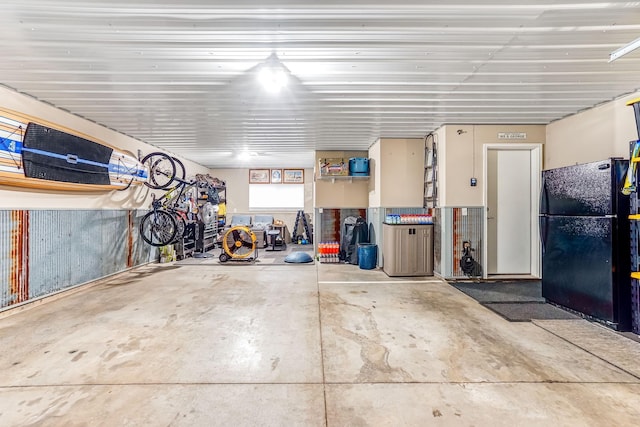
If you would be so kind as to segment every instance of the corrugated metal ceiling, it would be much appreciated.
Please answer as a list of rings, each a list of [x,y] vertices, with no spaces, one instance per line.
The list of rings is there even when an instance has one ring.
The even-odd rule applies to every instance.
[[[377,137],[422,137],[443,124],[527,123],[544,124],[640,88],[640,50],[608,64],[609,53],[640,36],[640,2],[542,1],[340,1],[268,1],[20,0],[5,0],[0,4],[1,50],[0,83],[141,140],[211,167],[311,167],[315,150],[367,149]],[[256,70],[274,51],[291,74],[288,87],[276,96],[263,91],[256,82]],[[240,162],[235,156],[244,149],[253,154],[248,162]]]

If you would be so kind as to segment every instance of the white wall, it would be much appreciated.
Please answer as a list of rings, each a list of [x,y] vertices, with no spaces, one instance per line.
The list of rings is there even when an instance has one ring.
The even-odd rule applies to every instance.
[[[381,138],[376,142],[381,149],[372,150],[369,155],[378,155],[374,178],[380,180],[374,183],[379,192],[379,206],[371,204],[376,198],[370,198],[370,207],[422,208],[424,201],[424,176],[425,154],[425,138],[412,138],[408,139],[398,138]]]
[[[382,202],[381,196],[382,194],[382,184],[381,165],[382,155],[380,138],[369,148],[368,154],[369,158],[370,178],[368,184],[369,193],[368,198],[368,206],[375,207],[380,207]]]
[[[629,158],[629,141],[634,141],[638,139],[633,109],[631,106],[626,106],[626,102],[640,96],[640,91],[594,108],[552,123],[546,127],[546,143],[544,153],[543,169],[549,169],[564,166],[601,160],[610,157]]]
[[[543,169],[547,169],[599,160],[610,157],[629,158],[629,142],[638,139],[633,108],[625,104],[630,100],[640,97],[640,91],[546,125],[448,125],[438,129],[439,199],[439,206],[482,206],[483,170],[482,157],[483,145],[487,143],[543,143]],[[497,132],[527,132],[527,138],[523,140],[497,140]],[[473,174],[478,180],[478,185],[472,188],[469,181]]]
[[[129,209],[146,208],[150,202],[149,197],[151,193],[145,185],[136,186],[124,191],[76,192],[69,192],[34,190],[0,185],[0,209]],[[22,113],[57,125],[85,135],[99,142],[103,142],[116,149],[136,153],[140,150],[143,156],[153,151],[162,151],[155,147],[49,105],[6,88],[0,87],[0,109],[7,109]],[[180,158],[183,162],[187,171],[187,175],[204,174],[209,173],[209,169],[196,163]]]
[[[513,144],[524,143],[545,143],[545,125],[446,125],[438,131],[438,175],[439,207],[470,207],[483,205],[484,173],[483,155],[484,145],[491,143]],[[526,133],[526,139],[498,139],[498,132],[513,133]],[[470,178],[476,178],[478,184],[472,187],[470,183]]]

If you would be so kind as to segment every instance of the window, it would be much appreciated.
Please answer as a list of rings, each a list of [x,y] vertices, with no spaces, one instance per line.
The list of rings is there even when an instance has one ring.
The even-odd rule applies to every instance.
[[[304,184],[249,184],[249,206],[250,210],[262,210],[267,209],[272,210],[276,209],[287,210],[297,210],[304,209]]]

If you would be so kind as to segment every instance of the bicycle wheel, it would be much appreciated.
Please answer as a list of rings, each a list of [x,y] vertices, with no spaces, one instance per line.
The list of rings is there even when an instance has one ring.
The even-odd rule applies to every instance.
[[[164,153],[158,152],[152,152],[143,158],[141,162],[147,166],[149,171],[149,179],[144,183],[149,187],[155,189],[165,189],[173,182],[176,176],[176,165],[172,157]]]
[[[145,242],[153,246],[164,246],[173,242],[177,232],[177,228],[176,221],[171,213],[161,210],[155,210],[146,214],[141,220],[139,229],[142,237]]]
[[[186,170],[184,164],[177,158],[175,157],[171,157],[174,162],[176,166],[176,175],[178,179],[185,180],[186,178]]]
[[[184,218],[179,214],[175,213],[177,214],[174,214],[174,218],[176,222],[176,233],[174,239],[172,243],[176,243],[179,239],[183,238],[185,233],[186,227],[186,222]]]

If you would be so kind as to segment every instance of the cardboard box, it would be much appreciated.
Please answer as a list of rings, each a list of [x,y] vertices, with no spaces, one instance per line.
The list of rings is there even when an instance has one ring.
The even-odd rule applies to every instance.
[[[321,158],[319,166],[320,176],[348,176],[349,168],[349,164],[348,159],[342,158]]]

